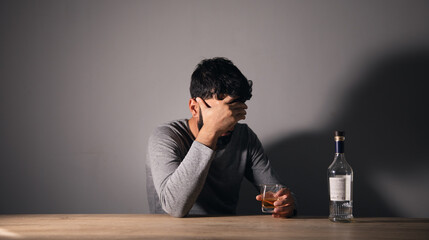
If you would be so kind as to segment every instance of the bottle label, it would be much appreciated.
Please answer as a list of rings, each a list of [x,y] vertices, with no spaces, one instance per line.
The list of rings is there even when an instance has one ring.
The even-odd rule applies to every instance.
[[[337,175],[337,176],[329,178],[330,196],[330,200],[333,201],[350,201],[351,199],[351,175]]]

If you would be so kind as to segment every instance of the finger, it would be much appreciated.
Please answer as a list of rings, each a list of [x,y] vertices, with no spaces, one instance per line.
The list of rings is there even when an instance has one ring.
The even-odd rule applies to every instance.
[[[205,102],[204,100],[199,97],[197,97],[196,100],[198,103],[201,109],[205,109],[209,108]]]
[[[238,114],[233,116],[234,120],[234,123],[236,123],[241,120],[245,120],[246,119],[246,115],[244,114]]]
[[[273,205],[276,207],[282,208],[283,207],[295,207],[295,203],[293,198],[287,198],[283,199],[279,199],[274,202]]]
[[[260,194],[256,196],[256,200],[258,201],[262,201],[262,195]]]
[[[279,200],[276,201],[272,204],[276,207],[282,208],[283,207],[287,207],[294,206],[294,202],[292,201],[277,201]]]
[[[243,109],[235,111],[233,113],[234,116],[239,116],[248,114],[247,113],[247,111]]]
[[[289,216],[293,215],[295,207],[293,206],[290,206],[286,207],[276,207],[274,210],[274,214],[276,214],[282,216]]]
[[[288,197],[285,195],[282,196],[278,198],[277,199],[274,203],[275,206],[281,206],[294,204],[294,198],[290,197]]]
[[[245,103],[241,102],[235,102],[230,104],[229,104],[231,109],[247,109],[248,107]]]
[[[296,208],[290,207],[288,208],[287,208],[279,210],[274,210],[274,214],[277,214],[283,216],[290,216],[294,214],[294,209]]]
[[[279,200],[291,200],[294,198],[290,195],[292,194],[285,194],[283,195],[279,195],[281,196],[273,195]]]
[[[235,98],[234,98],[229,95],[228,95],[222,100],[224,103],[228,103],[227,104],[232,102]]]
[[[281,188],[276,194],[278,195],[276,196],[288,195],[290,192],[291,191],[287,188]]]
[[[246,115],[244,114],[239,114],[241,115],[236,115],[234,118],[236,123],[237,122],[241,120],[245,120],[246,119]]]
[[[283,188],[279,190],[275,195],[276,197],[280,197],[284,195],[289,196],[290,194],[290,190],[287,188]]]
[[[293,212],[287,212],[289,213],[285,213],[279,214],[274,213],[271,215],[275,218],[288,218],[293,216]]]
[[[291,210],[288,210],[284,212],[277,213],[273,213],[272,216],[275,218],[284,218],[293,217],[294,215],[294,209],[289,209]]]
[[[247,112],[247,110],[245,109],[238,109],[233,111],[237,114],[246,114]]]
[[[284,202],[276,201],[272,204],[276,207],[280,207],[278,208],[287,207],[294,206],[294,203],[289,201],[288,202]]]

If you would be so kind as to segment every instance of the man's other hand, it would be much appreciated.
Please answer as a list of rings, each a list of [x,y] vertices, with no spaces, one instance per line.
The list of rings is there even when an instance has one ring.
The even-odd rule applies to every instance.
[[[295,203],[294,198],[292,194],[288,188],[282,188],[282,189],[278,191],[275,195],[277,199],[274,203],[275,208],[274,209],[274,213],[271,215],[276,218],[282,218],[293,217],[295,214]],[[258,201],[262,201],[262,196],[261,194],[256,196],[256,200]]]

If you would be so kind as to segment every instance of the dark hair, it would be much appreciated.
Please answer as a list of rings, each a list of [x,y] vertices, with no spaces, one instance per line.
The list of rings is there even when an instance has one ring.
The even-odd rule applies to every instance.
[[[194,98],[199,97],[203,99],[210,99],[215,93],[217,97],[221,94],[226,94],[234,97],[238,97],[238,101],[244,102],[252,97],[252,81],[249,81],[231,61],[225,58],[218,57],[216,58],[202,60],[197,66],[193,73],[191,78],[190,91],[191,97]]]

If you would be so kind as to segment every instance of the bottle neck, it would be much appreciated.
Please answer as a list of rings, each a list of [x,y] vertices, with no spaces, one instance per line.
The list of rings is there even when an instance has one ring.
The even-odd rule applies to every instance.
[[[344,141],[335,141],[335,153],[338,154],[344,154]]]

